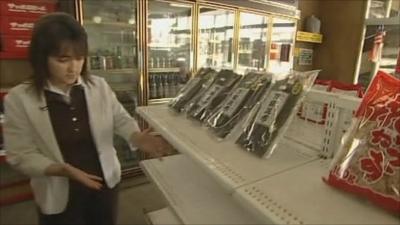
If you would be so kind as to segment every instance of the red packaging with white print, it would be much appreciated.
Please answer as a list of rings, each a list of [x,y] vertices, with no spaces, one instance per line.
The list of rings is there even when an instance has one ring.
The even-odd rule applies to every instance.
[[[322,125],[324,125],[326,121],[327,113],[327,107],[328,107],[326,103],[309,102],[305,100],[300,107],[298,112],[297,113],[298,117],[301,119],[306,120],[310,122]],[[331,88],[331,85],[332,81],[330,80],[316,80],[312,88],[313,90],[324,91],[328,92]]]
[[[5,16],[27,17],[32,18],[38,18],[43,15],[52,12],[56,10],[56,1],[52,0],[0,0],[0,15]]]
[[[366,198],[386,209],[395,213],[400,213],[400,80],[386,73],[379,71],[372,82],[357,111],[350,128],[343,138],[342,143],[338,152],[333,160],[329,175],[324,181],[333,186]]]
[[[36,19],[35,18],[15,17],[1,17],[0,26],[0,30],[1,34],[10,35],[21,35],[30,36],[32,32]]]

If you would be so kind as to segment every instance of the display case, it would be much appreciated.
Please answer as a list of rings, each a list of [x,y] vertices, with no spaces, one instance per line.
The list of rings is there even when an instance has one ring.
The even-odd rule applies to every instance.
[[[296,28],[296,21],[291,19],[281,18],[277,17],[273,19],[272,32],[271,39],[271,43],[269,53],[269,60],[268,71],[273,73],[280,74],[284,74],[290,71],[293,67],[293,53],[294,43]]]
[[[229,69],[233,69],[234,65],[234,61],[233,59],[234,55],[233,42],[234,38],[235,12],[232,10],[220,8],[214,8],[210,6],[199,6],[199,27],[198,36],[199,34],[198,43],[198,68],[203,67],[224,68]]]
[[[170,2],[154,0],[148,2],[147,23],[147,43],[148,93],[149,104],[159,102],[162,98],[164,102],[176,95],[182,85],[186,83],[190,76],[193,66],[193,19],[192,17],[194,4],[182,2]]]
[[[366,88],[377,72],[378,69],[400,77],[400,65],[399,61],[400,53],[400,42],[399,38],[400,32],[400,2],[397,0],[369,0],[366,7],[365,14],[364,28],[360,51],[358,58],[358,64],[355,73],[354,83],[360,83]]]
[[[81,21],[88,34],[89,50],[89,55],[87,61],[88,68],[91,74],[102,77],[106,80],[115,93],[118,99],[130,114],[134,117],[139,94],[138,87],[139,78],[137,45],[138,41],[137,32],[137,21],[138,5],[137,1],[122,1],[103,0],[99,1],[81,1],[82,16]],[[129,146],[120,136],[115,136],[114,141],[115,147],[122,166],[122,171],[127,171],[132,167],[137,166],[138,158],[136,152],[131,151]]]
[[[199,68],[206,67],[211,67],[217,70],[224,69],[230,69],[243,75],[250,70],[268,70],[271,39],[277,44],[292,44],[296,21],[297,10],[291,6],[286,8],[280,4],[265,3],[249,1],[246,8],[246,1],[141,0],[75,0],[77,18],[81,21],[88,34],[89,44],[88,68],[91,74],[104,77],[116,94],[117,98],[131,114],[135,116],[135,106],[140,105],[150,105],[168,102],[171,98],[176,96],[180,89]],[[140,156],[130,150],[128,145],[120,137],[115,137],[115,145],[122,163],[123,171],[128,168],[137,167]],[[274,65],[273,71],[278,71],[292,62],[289,55],[289,61],[279,60]],[[139,122],[142,127],[146,126],[145,122],[138,117]]]
[[[240,74],[244,74],[252,70],[258,71],[265,70],[267,64],[266,49],[268,38],[268,29],[269,17],[264,15],[260,15],[256,14],[243,12],[244,13],[240,13],[240,21],[239,38],[237,70]]]

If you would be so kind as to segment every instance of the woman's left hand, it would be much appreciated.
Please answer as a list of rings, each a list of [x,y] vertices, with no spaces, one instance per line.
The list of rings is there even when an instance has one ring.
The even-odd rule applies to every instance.
[[[153,131],[149,128],[141,132],[136,132],[132,134],[132,138],[131,139],[134,145],[136,146],[142,151],[149,154],[153,157],[154,157],[158,158],[169,154],[173,152],[173,147],[159,135],[155,135],[151,133]]]

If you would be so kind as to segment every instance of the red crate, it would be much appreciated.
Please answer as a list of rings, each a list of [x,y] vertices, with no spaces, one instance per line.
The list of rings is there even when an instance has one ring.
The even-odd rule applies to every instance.
[[[45,0],[1,0],[0,3],[0,15],[7,16],[27,17],[32,18],[37,18],[41,16],[42,15],[55,11],[56,7],[56,5],[55,1]]]
[[[3,34],[10,35],[29,36],[31,35],[34,24],[37,19],[36,18],[20,17],[9,17],[5,16],[7,17],[0,17],[0,22],[1,20],[0,27],[0,33]]]

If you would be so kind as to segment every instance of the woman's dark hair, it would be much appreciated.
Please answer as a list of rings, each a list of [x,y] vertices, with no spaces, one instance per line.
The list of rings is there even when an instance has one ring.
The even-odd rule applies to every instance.
[[[85,59],[81,73],[81,77],[85,82],[90,81],[86,66],[87,61],[86,60],[88,53],[88,43],[86,31],[75,18],[68,14],[59,12],[52,13],[42,16],[34,25],[29,52],[29,57],[33,70],[33,83],[36,90],[39,95],[43,90],[47,80],[50,76],[48,68],[48,56],[58,56],[71,47],[76,56],[84,56]]]

